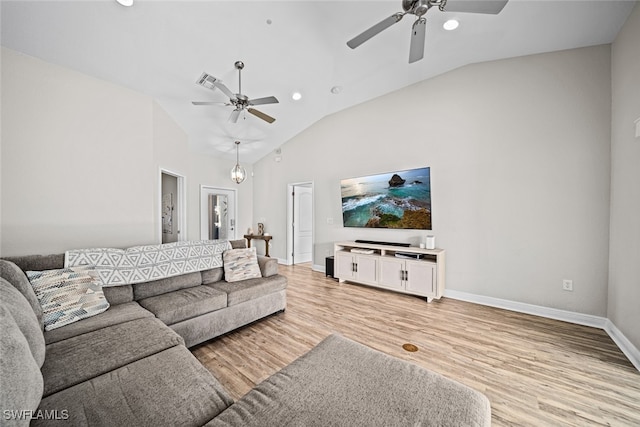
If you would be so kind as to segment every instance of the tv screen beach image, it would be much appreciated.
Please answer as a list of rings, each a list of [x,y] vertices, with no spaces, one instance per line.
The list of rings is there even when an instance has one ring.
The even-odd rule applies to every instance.
[[[430,167],[422,168],[341,180],[341,187],[343,222],[345,227],[390,228],[399,229],[418,229],[431,230],[431,208]]]

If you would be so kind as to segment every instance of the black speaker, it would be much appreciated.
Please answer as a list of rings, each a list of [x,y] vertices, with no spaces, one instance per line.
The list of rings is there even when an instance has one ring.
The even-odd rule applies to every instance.
[[[326,277],[329,276],[332,278],[336,278],[334,276],[334,256],[328,256],[330,257],[326,257],[325,264],[325,273]]]

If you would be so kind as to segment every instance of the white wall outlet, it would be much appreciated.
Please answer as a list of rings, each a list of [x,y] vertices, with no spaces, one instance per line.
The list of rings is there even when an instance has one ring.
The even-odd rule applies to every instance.
[[[573,291],[573,284],[572,280],[565,279],[562,284],[563,290],[568,291]]]

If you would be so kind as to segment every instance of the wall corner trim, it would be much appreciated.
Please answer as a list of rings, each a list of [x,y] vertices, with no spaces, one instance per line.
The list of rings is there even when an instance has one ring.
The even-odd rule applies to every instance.
[[[633,345],[615,325],[615,324],[608,319],[606,319],[605,327],[603,328],[629,360],[635,367],[640,372],[640,350]]]
[[[640,371],[640,352],[608,318],[563,310],[496,298],[479,295],[448,289],[445,289],[444,297],[508,310],[572,323],[602,329],[607,333],[638,371]]]

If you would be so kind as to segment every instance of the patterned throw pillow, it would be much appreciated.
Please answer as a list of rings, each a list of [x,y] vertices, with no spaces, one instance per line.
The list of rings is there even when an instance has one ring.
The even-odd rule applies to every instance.
[[[225,280],[228,282],[234,282],[252,278],[261,278],[261,272],[257,261],[256,248],[247,248],[245,249],[234,249],[225,251],[223,257],[223,261],[225,276]]]
[[[43,318],[44,326],[47,331],[102,313],[109,308],[109,304],[105,297],[100,284],[95,278],[96,274],[92,265],[54,270],[38,271],[26,271],[27,275],[43,310]]]

